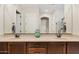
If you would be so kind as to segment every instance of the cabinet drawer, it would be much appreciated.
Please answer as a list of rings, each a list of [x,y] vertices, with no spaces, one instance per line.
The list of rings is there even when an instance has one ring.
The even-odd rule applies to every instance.
[[[33,54],[45,54],[46,52],[46,48],[28,48],[28,53]]]
[[[8,43],[6,42],[0,42],[0,54],[7,54],[8,52]]]
[[[42,43],[38,42],[34,42],[30,43],[27,43],[27,47],[30,48],[35,48],[33,47],[40,48],[46,48],[47,47],[47,43],[43,43],[42,41]]]

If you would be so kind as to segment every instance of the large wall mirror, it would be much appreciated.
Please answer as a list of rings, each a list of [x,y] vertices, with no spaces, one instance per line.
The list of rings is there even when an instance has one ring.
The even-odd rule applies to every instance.
[[[67,32],[70,33],[72,32],[72,19],[70,18],[71,14],[72,11],[70,7],[72,6],[69,6],[61,4],[22,4],[24,5],[19,4],[13,5],[15,4],[9,4],[7,5],[8,4],[4,5],[4,11],[3,9],[4,13],[4,33],[12,33],[11,29],[12,27],[12,23],[14,23],[12,22],[17,23],[16,28],[18,29],[17,32],[22,33],[35,33],[36,30],[39,29],[41,33],[56,33],[56,23],[64,17],[64,22],[66,23],[67,27]],[[17,13],[16,10],[19,10]],[[21,13],[18,13],[19,12]]]

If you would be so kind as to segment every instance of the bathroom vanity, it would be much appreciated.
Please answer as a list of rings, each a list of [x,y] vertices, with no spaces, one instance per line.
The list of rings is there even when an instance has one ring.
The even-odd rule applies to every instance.
[[[32,34],[31,36],[27,35],[20,38],[8,37],[7,38],[5,37],[1,39],[0,37],[0,53],[3,54],[79,54],[79,37],[77,36],[65,36],[61,38],[57,38],[54,36],[48,36],[50,35],[44,36],[46,35],[39,37],[41,38],[35,38]]]

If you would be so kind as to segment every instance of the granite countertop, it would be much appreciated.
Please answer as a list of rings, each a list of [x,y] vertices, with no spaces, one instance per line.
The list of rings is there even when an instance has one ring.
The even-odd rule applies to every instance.
[[[56,35],[41,35],[41,37],[39,38],[34,37],[34,35],[21,35],[20,38],[15,38],[15,36],[13,35],[6,35],[4,36],[0,36],[0,42],[79,42],[79,36],[73,35],[62,35],[62,37],[61,38],[57,38]]]

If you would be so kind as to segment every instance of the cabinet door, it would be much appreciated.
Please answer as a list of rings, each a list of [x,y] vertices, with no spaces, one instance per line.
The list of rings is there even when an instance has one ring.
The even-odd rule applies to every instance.
[[[67,43],[67,53],[70,54],[79,54],[79,43],[77,42],[69,42],[71,43]]]
[[[48,43],[48,54],[62,54],[66,52],[66,47],[65,43],[58,42],[56,43],[52,42],[54,43]]]
[[[0,42],[0,54],[7,54],[8,52],[8,43],[2,42]]]
[[[9,53],[16,54],[21,54],[26,53],[26,43],[22,42],[15,42],[17,43],[13,42],[12,43],[8,43],[8,45]]]
[[[39,42],[29,42],[31,43],[27,43],[27,53],[32,54],[46,54],[47,52],[47,43],[41,42],[43,43]]]

